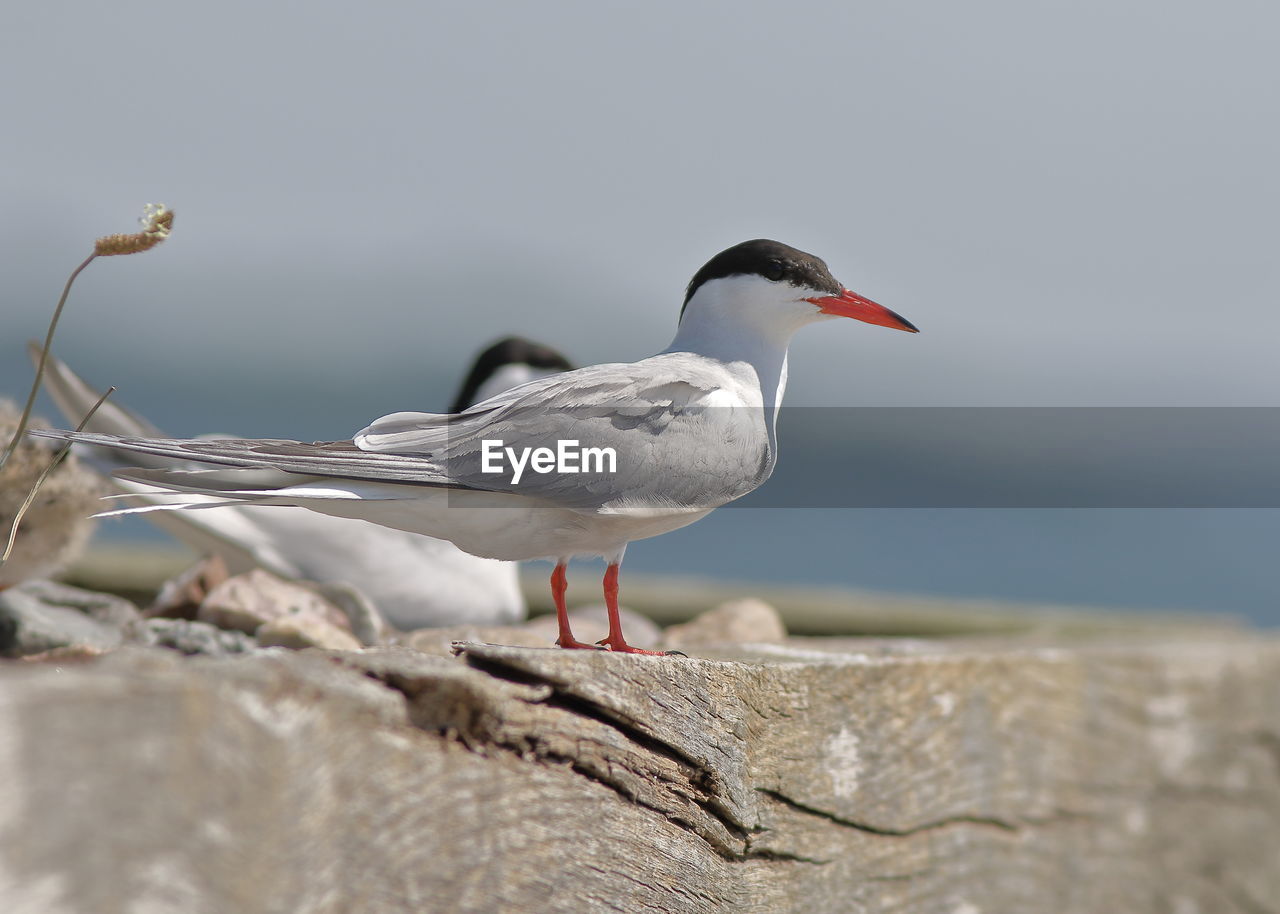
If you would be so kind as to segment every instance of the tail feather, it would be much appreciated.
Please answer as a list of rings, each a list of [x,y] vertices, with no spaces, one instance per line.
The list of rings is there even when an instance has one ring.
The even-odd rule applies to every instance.
[[[163,458],[168,467],[175,462],[190,466],[193,461],[202,465],[240,470],[255,469],[286,474],[293,479],[331,478],[379,483],[458,489],[471,488],[453,480],[429,459],[400,454],[365,452],[349,441],[306,443],[281,439],[145,439],[49,429],[31,429],[29,435],[129,451],[134,465],[133,454],[141,453]]]
[[[112,474],[116,479],[171,490],[198,492],[253,491],[261,492],[283,488],[311,480],[307,477],[267,468],[196,468],[170,465],[162,467],[146,468],[131,467],[117,470]]]
[[[290,506],[296,504],[294,501],[270,496],[237,497],[221,499],[192,492],[185,497],[189,500],[159,504],[152,503],[123,508],[117,508],[97,513],[93,517],[104,518],[172,511],[188,511],[227,507],[251,505],[267,505]]]

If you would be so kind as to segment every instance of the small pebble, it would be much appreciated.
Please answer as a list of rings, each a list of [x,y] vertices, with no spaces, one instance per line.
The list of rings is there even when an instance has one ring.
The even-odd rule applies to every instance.
[[[187,655],[221,656],[251,652],[259,646],[255,638],[238,631],[224,630],[203,622],[181,619],[156,618],[144,620],[134,640],[138,643],[168,648]]]
[[[202,559],[164,583],[154,601],[144,614],[151,618],[196,619],[201,605],[212,591],[230,577],[226,562],[216,554]]]

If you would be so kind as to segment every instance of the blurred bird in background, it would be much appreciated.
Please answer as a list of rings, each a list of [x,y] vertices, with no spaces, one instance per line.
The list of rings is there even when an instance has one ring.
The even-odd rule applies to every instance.
[[[233,574],[258,566],[283,577],[351,588],[369,601],[390,624],[402,630],[459,624],[496,625],[523,620],[527,610],[518,584],[517,564],[472,556],[446,541],[351,519],[328,516],[295,507],[257,507],[245,505],[205,511],[150,513],[147,518],[198,552],[222,557]],[[51,555],[52,524],[41,517],[75,518],[81,530],[65,546],[83,545],[93,522],[84,518],[101,508],[95,501],[108,486],[131,495],[130,505],[162,503],[162,489],[115,478],[105,485],[98,475],[72,464],[48,480],[37,505],[44,505],[44,515],[32,510],[23,526],[24,556]],[[455,411],[521,384],[573,368],[556,349],[519,337],[507,337],[484,349],[475,359],[450,409]],[[65,363],[51,356],[46,369],[45,388],[69,422],[79,422],[100,395]],[[6,472],[0,516],[20,503],[27,490],[22,480],[37,475],[53,451],[46,442],[30,439],[11,462],[13,473]],[[111,399],[90,420],[85,431],[132,437],[167,437],[156,426]],[[105,475],[123,466],[172,467],[178,464],[166,458],[148,458],[111,448],[93,447],[82,452]],[[50,573],[58,564],[50,561],[24,576]],[[38,359],[38,348],[32,343],[28,351]]]

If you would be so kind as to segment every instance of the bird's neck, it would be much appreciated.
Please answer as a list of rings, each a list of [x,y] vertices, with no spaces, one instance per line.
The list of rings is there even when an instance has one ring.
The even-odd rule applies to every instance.
[[[781,405],[787,379],[787,353],[791,332],[779,332],[763,331],[737,323],[718,321],[704,314],[687,313],[666,352],[687,352],[715,359],[729,365],[744,364],[754,371],[760,387],[764,406],[775,413]]]

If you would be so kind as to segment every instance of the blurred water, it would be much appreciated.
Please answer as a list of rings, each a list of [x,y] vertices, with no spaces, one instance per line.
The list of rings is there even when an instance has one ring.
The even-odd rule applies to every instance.
[[[693,526],[629,546],[627,567],[656,572],[698,573],[760,581],[842,585],[879,590],[957,597],[983,597],[1142,609],[1175,609],[1234,613],[1271,627],[1280,623],[1280,570],[1275,559],[1275,543],[1280,542],[1280,511],[1256,509],[743,509],[718,511]]]

